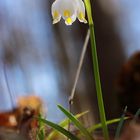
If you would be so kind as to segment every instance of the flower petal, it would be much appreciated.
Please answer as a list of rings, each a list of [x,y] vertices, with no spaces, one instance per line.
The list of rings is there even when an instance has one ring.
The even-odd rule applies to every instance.
[[[79,21],[85,23],[87,23],[87,20],[85,18],[85,6],[83,1],[81,0],[75,0],[77,3],[77,8],[78,8],[77,12],[77,16]]]
[[[75,2],[72,0],[61,0],[61,5],[60,14],[62,15],[63,19],[65,19],[72,16],[72,15],[76,13]]]
[[[65,20],[65,24],[68,25],[72,25],[72,24],[76,19],[77,14],[77,10],[75,6],[75,1],[73,0],[61,0],[61,6],[60,13],[63,19]]]
[[[58,23],[61,19],[60,8],[59,8],[61,4],[61,0],[57,0],[53,2],[51,9],[53,20],[53,24],[54,24]]]
[[[72,25],[72,23],[76,20],[76,16],[78,18],[80,22],[88,23],[87,22],[85,18],[85,6],[83,1],[81,0],[55,0],[55,1],[52,5],[52,10],[53,24],[54,24],[60,21],[61,20],[61,16],[65,21],[65,24],[68,25]]]
[[[76,15],[74,14],[73,16],[69,17],[66,19],[65,20],[65,24],[68,25],[72,25],[72,24],[76,19]]]

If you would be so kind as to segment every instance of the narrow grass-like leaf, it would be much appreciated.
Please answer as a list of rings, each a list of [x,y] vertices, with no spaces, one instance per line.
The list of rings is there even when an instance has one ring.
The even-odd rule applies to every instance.
[[[52,140],[58,135],[58,131],[54,130],[48,135],[47,140]],[[67,127],[69,123],[69,119],[67,118],[65,119],[59,123],[60,126],[64,128],[65,127]],[[77,119],[88,113],[90,111],[87,111],[83,112],[79,114],[75,115],[75,116]]]
[[[61,133],[67,137],[72,140],[80,140],[78,138],[68,131],[63,128],[64,127],[59,126],[59,125],[47,120],[40,118],[38,118],[38,119],[48,125]]]
[[[82,133],[85,135],[88,140],[93,140],[93,137],[92,136],[88,131],[80,122],[76,117],[64,108],[60,105],[58,105],[58,108],[68,117],[71,121],[81,132]]]
[[[126,106],[122,115],[119,123],[117,128],[115,136],[115,140],[118,140],[120,136],[121,129],[122,129],[125,117],[125,114],[127,110],[127,106]]]
[[[45,127],[44,123],[40,120],[38,120],[39,124],[38,128],[37,137],[36,139],[39,140],[44,140],[45,138]],[[43,118],[42,114],[39,114],[39,118]]]
[[[88,127],[88,131],[92,134],[96,129],[102,128],[102,124],[100,123],[96,124],[95,124],[89,128]],[[109,125],[119,122],[121,118],[117,118],[115,119],[109,120],[105,123],[108,125]],[[77,135],[80,137],[83,135],[80,133]],[[124,119],[127,120],[125,119],[129,119],[129,117],[125,117]]]
[[[92,133],[97,129],[101,128],[102,126],[102,124],[100,123],[98,124],[96,124],[92,126],[89,128],[88,129],[89,132]],[[115,119],[109,120],[105,123],[108,125],[114,124],[115,123],[120,122],[121,118],[117,118]],[[126,117],[124,118],[125,120],[129,118],[130,117]]]
[[[134,120],[137,120],[140,114],[140,108],[139,108],[136,113],[134,117]]]

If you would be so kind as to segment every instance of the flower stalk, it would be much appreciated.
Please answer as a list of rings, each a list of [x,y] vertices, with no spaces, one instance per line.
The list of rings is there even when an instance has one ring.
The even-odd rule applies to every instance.
[[[103,99],[101,85],[100,78],[99,69],[98,60],[96,46],[95,35],[94,30],[94,26],[92,16],[91,5],[90,0],[85,0],[85,4],[87,13],[89,26],[90,32],[91,47],[92,51],[92,55],[93,67],[94,71],[95,83],[97,95],[98,104],[100,117],[101,122],[103,131],[103,133],[105,140],[109,140],[108,127],[107,129],[106,118],[105,112]]]

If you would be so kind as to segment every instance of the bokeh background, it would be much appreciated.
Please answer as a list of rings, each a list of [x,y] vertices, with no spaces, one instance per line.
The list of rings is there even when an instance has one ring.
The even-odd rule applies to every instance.
[[[58,122],[64,118],[63,114],[57,109],[56,105],[61,104],[66,107],[68,107],[68,98],[70,94],[79,60],[80,55],[88,27],[88,25],[82,24],[77,21],[71,26],[67,27],[62,19],[60,23],[52,26],[51,7],[53,0],[0,0],[0,110],[1,112],[10,110],[16,106],[16,101],[19,96],[33,95],[37,95],[43,100],[48,119],[53,121]],[[140,10],[140,0],[100,0],[98,1],[92,1],[92,6],[96,37],[102,85],[103,93],[107,115],[108,119],[119,116],[122,110],[120,107],[116,90],[116,81],[120,70],[122,66],[129,57],[140,48],[140,20],[139,16]],[[93,122],[98,119],[98,113],[92,66],[90,45],[87,50],[82,69],[76,90],[76,94],[73,107],[73,112],[80,112],[86,110],[91,110],[86,120]],[[12,95],[11,98],[8,88],[9,88]]]

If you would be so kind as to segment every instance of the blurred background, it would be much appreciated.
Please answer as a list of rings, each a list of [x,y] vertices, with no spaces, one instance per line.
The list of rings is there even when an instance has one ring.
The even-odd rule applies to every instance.
[[[51,8],[53,1],[45,0],[0,0],[0,110],[1,112],[10,110],[15,107],[17,98],[21,96],[32,95],[37,95],[43,100],[44,106],[47,113],[47,118],[55,122],[58,122],[64,118],[63,114],[58,110],[56,105],[60,104],[68,108],[68,99],[73,85],[77,67],[78,65],[80,55],[88,27],[88,25],[82,24],[77,21],[71,26],[67,27],[62,19],[57,25],[52,25]],[[107,119],[120,116],[122,109],[119,104],[118,97],[116,90],[116,84],[117,78],[122,66],[133,53],[139,50],[140,44],[140,20],[139,16],[140,10],[140,0],[131,1],[133,0],[100,0],[98,1],[92,1],[93,11],[93,16],[95,28],[97,46],[102,84],[103,93],[107,115]],[[76,90],[76,94],[73,107],[73,112],[80,112],[86,110],[90,110],[90,113],[86,119],[90,122],[98,121],[98,112],[92,67],[91,56],[91,50],[89,45],[86,55]],[[11,91],[12,97],[10,95],[9,90]]]

